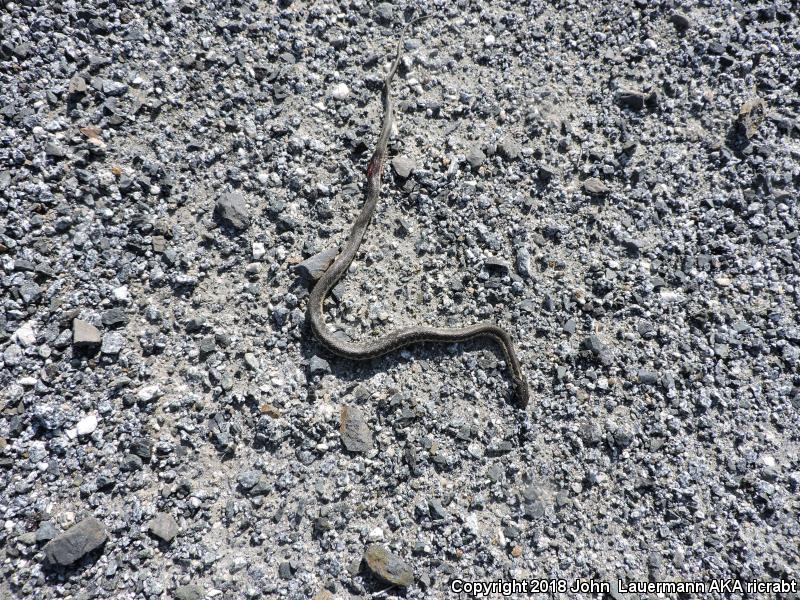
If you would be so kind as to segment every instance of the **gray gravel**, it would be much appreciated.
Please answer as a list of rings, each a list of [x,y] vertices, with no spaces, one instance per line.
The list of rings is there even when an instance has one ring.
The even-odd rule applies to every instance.
[[[800,25],[795,5],[719,2],[363,2],[20,2],[2,2],[0,24],[0,597],[121,599],[450,597],[450,581],[542,578],[627,580],[798,579],[800,497],[800,230]],[[342,243],[361,204],[365,167],[380,127],[380,86],[402,24],[414,12],[440,14],[411,30],[393,94],[397,108],[382,198],[358,257],[326,303],[327,320],[343,339],[359,339],[416,323],[456,325],[494,319],[512,332],[532,388],[529,408],[515,408],[500,353],[483,343],[410,348],[370,362],[356,364],[324,353],[304,324],[308,290]]]

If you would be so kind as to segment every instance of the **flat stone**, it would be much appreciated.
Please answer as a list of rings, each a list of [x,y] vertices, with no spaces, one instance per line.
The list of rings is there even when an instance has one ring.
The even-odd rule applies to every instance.
[[[220,221],[237,229],[246,229],[250,223],[250,216],[243,196],[239,192],[224,193],[219,197],[215,206],[215,214]]]
[[[657,105],[658,99],[658,94],[654,91],[647,93],[635,90],[620,90],[616,96],[616,102],[623,107],[629,108],[635,111],[639,111],[643,109],[647,106],[653,108]]]
[[[640,369],[638,372],[638,379],[641,384],[648,385],[655,385],[658,381],[658,373],[645,369]]]
[[[58,533],[55,527],[52,522],[48,521],[43,521],[39,526],[39,527],[35,533],[37,542],[46,542],[51,540],[57,537]]]
[[[54,142],[47,142],[44,149],[46,155],[51,156],[57,158],[62,158],[66,156],[66,151],[63,146]]]
[[[323,374],[327,374],[331,372],[330,366],[328,362],[324,359],[316,355],[314,355],[309,362],[309,370],[312,375]]]
[[[89,349],[98,346],[102,340],[102,335],[100,331],[90,323],[76,318],[73,321],[73,346],[79,349]]]
[[[202,600],[206,595],[204,587],[194,584],[189,584],[176,588],[173,596],[174,600]]]
[[[167,513],[157,513],[155,518],[149,523],[148,528],[151,534],[167,543],[171,542],[176,536],[178,532],[178,524],[172,516]]]
[[[343,444],[348,451],[353,452],[368,452],[373,446],[373,437],[368,425],[365,420],[364,415],[360,408],[353,406],[344,405],[341,410],[340,433]]]
[[[334,247],[330,247],[310,257],[298,264],[295,268],[302,276],[315,281],[320,278],[334,261],[338,253],[338,248]]]
[[[101,318],[102,323],[106,327],[118,327],[126,325],[129,320],[123,308],[117,307],[104,312]]]
[[[414,577],[412,568],[406,563],[383,546],[378,544],[371,544],[364,553],[364,560],[370,572],[382,581],[388,584],[404,587],[408,587],[414,583]]]
[[[401,179],[407,179],[414,170],[416,166],[413,160],[406,156],[402,155],[393,158],[391,162],[393,168],[395,172]]]
[[[161,388],[157,385],[149,385],[141,388],[137,393],[137,400],[140,402],[147,403],[151,402],[161,396]]]
[[[78,523],[46,544],[43,549],[48,563],[52,565],[68,566],[74,563],[87,554],[100,547],[107,540],[107,533],[102,523],[94,517],[90,517]]]
[[[585,191],[590,194],[595,195],[599,195],[607,193],[611,190],[600,180],[597,178],[593,177],[584,181],[583,186]]]
[[[76,431],[79,436],[89,435],[97,429],[98,423],[97,415],[91,414],[85,417],[78,422],[76,426]]]
[[[68,91],[69,95],[78,94],[84,94],[87,90],[87,84],[84,78],[79,75],[74,75],[69,82]]]

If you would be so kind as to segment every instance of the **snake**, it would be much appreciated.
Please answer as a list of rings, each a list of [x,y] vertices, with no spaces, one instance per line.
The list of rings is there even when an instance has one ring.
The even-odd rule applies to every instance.
[[[384,166],[387,155],[387,146],[393,122],[393,105],[390,92],[392,82],[399,66],[403,39],[409,26],[428,17],[422,16],[408,22],[401,32],[393,61],[383,83],[382,92],[383,116],[381,128],[375,148],[366,168],[365,198],[361,211],[353,223],[349,236],[335,259],[320,277],[310,292],[307,307],[307,318],[314,336],[320,345],[336,356],[353,360],[372,360],[407,346],[423,343],[461,343],[480,338],[487,338],[497,343],[503,352],[517,403],[522,407],[527,406],[529,395],[528,383],[525,377],[510,334],[497,324],[484,321],[469,326],[455,327],[412,326],[395,330],[382,337],[356,343],[340,339],[325,324],[323,303],[328,294],[344,275],[357,253],[379,200]]]

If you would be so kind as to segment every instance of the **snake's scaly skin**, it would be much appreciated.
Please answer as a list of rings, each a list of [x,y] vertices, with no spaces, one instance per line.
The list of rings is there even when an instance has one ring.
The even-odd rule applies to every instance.
[[[384,82],[382,96],[384,113],[381,131],[373,154],[368,164],[365,197],[365,202],[359,215],[353,224],[349,237],[344,247],[332,264],[317,282],[309,296],[307,312],[307,317],[314,335],[320,344],[334,354],[348,359],[363,360],[372,359],[411,344],[426,342],[458,343],[480,337],[488,337],[497,342],[503,350],[517,401],[523,407],[527,405],[529,394],[527,383],[509,333],[498,325],[484,322],[460,328],[443,328],[427,326],[415,326],[397,330],[377,339],[356,343],[344,342],[336,338],[325,324],[323,314],[323,300],[344,274],[354,258],[367,229],[379,198],[381,181],[393,117],[393,106],[390,95],[390,87],[400,62],[402,41],[408,27],[420,19],[410,22],[403,31],[397,45],[396,55]]]

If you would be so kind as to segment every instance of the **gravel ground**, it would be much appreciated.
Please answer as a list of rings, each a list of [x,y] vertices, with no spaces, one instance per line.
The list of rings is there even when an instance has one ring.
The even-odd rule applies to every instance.
[[[450,582],[548,578],[643,581],[794,580],[800,572],[800,419],[800,237],[800,28],[796,4],[705,2],[474,1],[405,3],[158,0],[85,2],[20,0],[0,10],[0,598],[117,599],[451,597]],[[416,323],[465,324],[491,318],[509,329],[518,345],[533,395],[526,411],[513,405],[501,354],[485,343],[412,348],[359,365],[325,354],[305,326],[305,302],[313,275],[344,239],[362,200],[364,169],[380,125],[380,85],[402,24],[415,10],[440,16],[414,26],[393,92],[398,108],[382,200],[358,257],[326,306],[329,322],[354,340]],[[706,597],[739,598],[769,595],[710,593]],[[653,598],[613,589],[613,598]]]

